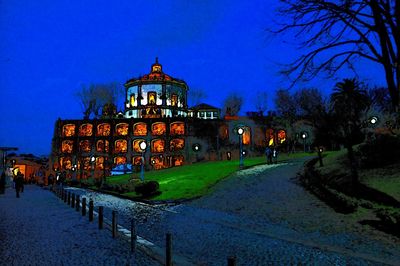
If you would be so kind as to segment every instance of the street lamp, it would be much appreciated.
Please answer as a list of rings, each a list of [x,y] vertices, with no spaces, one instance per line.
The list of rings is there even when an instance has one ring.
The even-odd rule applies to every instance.
[[[91,165],[92,174],[91,175],[94,180],[95,165],[94,164],[96,160],[95,156],[93,154],[90,159]]]
[[[144,169],[145,157],[144,159],[146,148],[147,148],[147,144],[146,141],[141,141],[139,144],[139,148],[141,149],[142,153],[142,158],[141,167],[140,178],[143,183],[144,180]]]
[[[306,138],[308,137],[308,133],[307,132],[303,132],[301,133],[301,137],[303,140],[304,148],[304,152],[306,152]]]
[[[239,136],[240,153],[240,155],[239,168],[242,169],[243,167],[243,145],[242,141],[244,130],[242,127],[239,127],[237,130],[237,132]]]
[[[374,125],[379,121],[378,117],[374,116],[372,116],[372,118],[371,116],[369,120],[370,124]]]

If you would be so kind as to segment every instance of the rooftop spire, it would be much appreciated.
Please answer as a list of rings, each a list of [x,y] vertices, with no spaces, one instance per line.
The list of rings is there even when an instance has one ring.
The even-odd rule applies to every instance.
[[[159,65],[158,58],[159,57],[156,57],[155,62],[152,66],[151,69],[151,73],[158,72],[156,73],[161,73],[162,71],[162,67],[160,63]]]

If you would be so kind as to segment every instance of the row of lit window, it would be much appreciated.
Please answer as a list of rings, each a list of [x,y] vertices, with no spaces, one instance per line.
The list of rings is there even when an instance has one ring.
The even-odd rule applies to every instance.
[[[164,153],[166,144],[164,139],[153,139],[150,143],[150,149],[152,153]],[[124,139],[119,139],[114,142],[114,153],[124,153],[128,151],[128,141]],[[185,144],[184,139],[178,138],[169,141],[169,151],[178,151],[183,149]],[[63,153],[72,153],[74,146],[74,140],[62,140],[61,151]],[[96,143],[96,152],[109,152],[109,140],[98,140]],[[89,140],[83,140],[79,142],[79,152],[92,152],[92,142]],[[140,142],[144,141],[144,139],[136,139],[132,141],[132,147],[134,152],[138,153],[142,152],[139,146]]]
[[[143,122],[138,122],[133,125],[132,130],[134,136],[147,136],[148,132],[147,124]],[[166,124],[163,122],[156,122],[151,125],[151,134],[155,136],[160,136],[166,134]],[[185,135],[185,126],[183,122],[174,122],[170,124],[170,135]],[[96,136],[111,136],[111,126],[108,122],[97,125]],[[79,126],[78,136],[93,136],[93,124],[87,123]],[[124,136],[128,135],[129,127],[129,123],[118,123],[115,128],[115,136]],[[75,136],[76,132],[76,124],[65,124],[62,129],[62,136],[65,137]]]
[[[155,156],[151,156],[148,163],[156,169],[160,169],[165,168],[169,166],[179,166],[183,165],[184,159],[184,155],[177,155],[164,157],[163,155],[159,155]],[[78,170],[81,169],[81,163],[83,170],[102,170],[110,167],[105,165],[105,160],[109,159],[107,158],[100,156],[101,157],[96,157],[94,163],[91,164],[90,157],[82,157],[81,160],[77,160],[76,167]],[[59,157],[59,165],[54,166],[59,170],[74,170],[74,166],[73,161],[71,157]],[[113,158],[113,165],[111,168],[116,165],[127,164],[128,162],[126,157],[122,156],[118,156]],[[131,161],[132,165],[138,166],[142,164],[142,162],[146,163],[141,156],[133,156]]]

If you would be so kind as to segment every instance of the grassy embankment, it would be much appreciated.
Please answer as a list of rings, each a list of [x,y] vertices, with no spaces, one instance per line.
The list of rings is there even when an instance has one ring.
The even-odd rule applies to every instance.
[[[213,186],[218,182],[222,180],[238,170],[239,160],[234,160],[230,161],[202,162],[184,166],[155,171],[145,172],[145,180],[150,181],[157,181],[160,185],[161,194],[151,199],[154,200],[175,200],[195,198],[209,193]],[[124,174],[126,175],[112,176],[107,178],[107,183],[112,184],[125,184],[132,178],[132,174]],[[304,153],[297,153],[289,155],[285,154],[280,154],[278,158],[278,162],[282,162],[316,154]],[[245,167],[249,167],[266,163],[266,159],[263,155],[262,157],[245,158],[244,163]],[[129,192],[122,195],[134,198],[138,197],[135,192]],[[135,173],[133,177],[138,178],[138,173]]]

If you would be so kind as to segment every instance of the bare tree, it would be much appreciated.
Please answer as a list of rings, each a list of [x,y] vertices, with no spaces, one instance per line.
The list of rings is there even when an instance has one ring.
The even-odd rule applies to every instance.
[[[297,105],[293,97],[288,89],[280,89],[276,91],[276,93],[274,101],[275,101],[275,105],[278,115],[288,122],[288,124],[292,124],[295,122],[297,115]]]
[[[399,107],[400,86],[400,0],[394,0],[299,0],[282,0],[283,6],[279,11],[280,15],[284,17],[284,21],[290,21],[282,25],[276,33],[295,32],[295,38],[306,36],[300,44],[301,48],[306,51],[303,55],[289,65],[283,73],[295,76],[294,82],[301,80],[309,81],[323,71],[331,77],[340,69],[346,65],[354,69],[353,63],[361,58],[380,64],[384,69],[392,106],[397,111]]]
[[[100,110],[107,104],[112,104],[117,106],[120,98],[123,94],[123,90],[115,83],[111,83],[107,84],[90,84],[89,86],[83,85],[80,91],[76,92],[76,96],[80,99],[84,115],[84,119],[89,119],[91,114],[96,118],[100,118]]]
[[[256,111],[262,114],[263,115],[268,108],[268,101],[267,103],[268,97],[268,93],[265,91],[260,91],[256,93],[255,105]]]
[[[223,110],[224,114],[230,116],[234,116],[238,115],[243,103],[243,98],[242,96],[237,94],[238,93],[230,93],[224,101],[223,106]]]
[[[206,93],[203,89],[199,88],[193,88],[195,89],[190,89],[188,92],[188,101],[190,104],[192,106],[200,104],[206,97],[207,99],[207,95]]]

